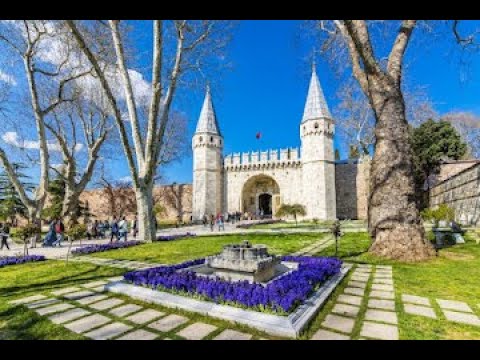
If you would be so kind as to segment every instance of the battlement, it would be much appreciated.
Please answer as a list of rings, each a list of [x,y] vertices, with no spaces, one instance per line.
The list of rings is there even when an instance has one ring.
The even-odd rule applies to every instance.
[[[281,150],[274,149],[263,151],[256,151],[230,154],[224,157],[224,167],[228,169],[240,167],[242,168],[252,166],[257,166],[300,165],[300,152],[298,148],[286,148]]]

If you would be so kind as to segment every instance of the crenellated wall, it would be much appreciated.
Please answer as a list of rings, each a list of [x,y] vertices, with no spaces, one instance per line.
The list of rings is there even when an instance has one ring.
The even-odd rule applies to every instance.
[[[297,163],[301,160],[299,148],[286,148],[281,150],[274,149],[263,151],[256,151],[230,154],[224,157],[224,167],[226,171],[242,168],[244,169],[248,167],[250,168],[255,165],[266,167],[273,167],[298,164]]]

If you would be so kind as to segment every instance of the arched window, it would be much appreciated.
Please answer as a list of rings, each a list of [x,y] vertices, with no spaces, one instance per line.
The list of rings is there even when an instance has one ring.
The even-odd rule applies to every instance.
[[[318,129],[319,128],[319,124],[317,123],[315,123],[314,126],[315,129]]]
[[[199,138],[199,142],[203,142],[203,138],[201,135]]]
[[[210,138],[210,142],[213,143],[214,139],[212,135]]]

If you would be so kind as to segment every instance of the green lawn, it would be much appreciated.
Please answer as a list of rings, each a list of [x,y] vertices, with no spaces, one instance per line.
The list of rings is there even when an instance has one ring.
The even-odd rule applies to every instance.
[[[204,236],[165,242],[157,242],[124,249],[98,253],[92,255],[100,258],[123,259],[170,264],[198,258],[219,253],[224,245],[234,243],[238,243],[245,239],[249,240],[253,244],[264,244],[268,246],[270,252],[279,255],[292,253],[313,243],[323,238],[326,234],[259,234],[237,235],[213,236]]]
[[[439,256],[427,262],[412,264],[381,260],[367,253],[370,241],[366,232],[356,234],[347,234],[340,240],[339,256],[349,262],[393,265],[393,273],[399,319],[400,336],[404,339],[480,339],[480,327],[457,324],[445,320],[438,306],[434,300],[439,299],[455,300],[467,302],[478,315],[480,315],[480,246],[467,234],[467,243],[444,249],[439,252]],[[435,320],[424,317],[410,315],[405,313],[401,304],[401,294],[410,294],[429,298],[438,315],[441,314],[440,320]],[[328,305],[324,309],[310,329],[310,333],[318,327],[320,322],[332,306],[334,301],[330,300]],[[323,256],[331,256],[336,252],[333,245],[316,255]],[[346,282],[336,291],[334,298],[341,293]],[[360,329],[356,329],[357,337]]]
[[[276,223],[272,224],[263,224],[253,225],[250,229],[270,229],[274,230],[287,229],[310,229],[314,231],[321,229],[329,229],[332,225],[334,221],[318,221],[316,224],[311,221],[299,221],[297,225],[293,222],[289,221],[289,222]],[[366,224],[364,220],[350,220],[348,221],[342,221],[342,228],[365,228]]]

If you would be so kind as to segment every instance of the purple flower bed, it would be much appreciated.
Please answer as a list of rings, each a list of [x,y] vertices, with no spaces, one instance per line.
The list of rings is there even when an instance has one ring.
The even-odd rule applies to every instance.
[[[237,228],[248,229],[253,226],[260,225],[268,225],[273,224],[286,222],[283,220],[263,220],[254,223],[242,224],[236,226]]]
[[[169,241],[176,240],[184,238],[195,237],[196,235],[197,234],[193,233],[188,232],[184,234],[171,235],[157,236],[156,239],[158,241]]]
[[[329,278],[339,272],[342,262],[334,258],[320,258],[296,256],[283,256],[281,261],[299,262],[298,269],[278,278],[265,285],[244,281],[232,282],[217,278],[209,278],[197,275],[191,271],[176,272],[177,270],[204,263],[204,259],[194,260],[171,266],[165,266],[143,270],[129,272],[124,275],[125,280],[134,284],[196,297],[220,303],[249,308],[254,310],[286,314],[292,311],[301,304],[322,284]]]
[[[35,255],[31,255],[29,256],[18,256],[6,257],[0,258],[0,268],[4,267],[5,266],[21,264],[29,262],[45,261],[46,260],[44,256]]]
[[[76,255],[85,254],[90,254],[98,252],[102,252],[115,249],[119,249],[126,248],[142,244],[140,241],[130,241],[126,242],[120,242],[98,245],[91,245],[79,248],[76,249],[72,251],[72,254]]]

